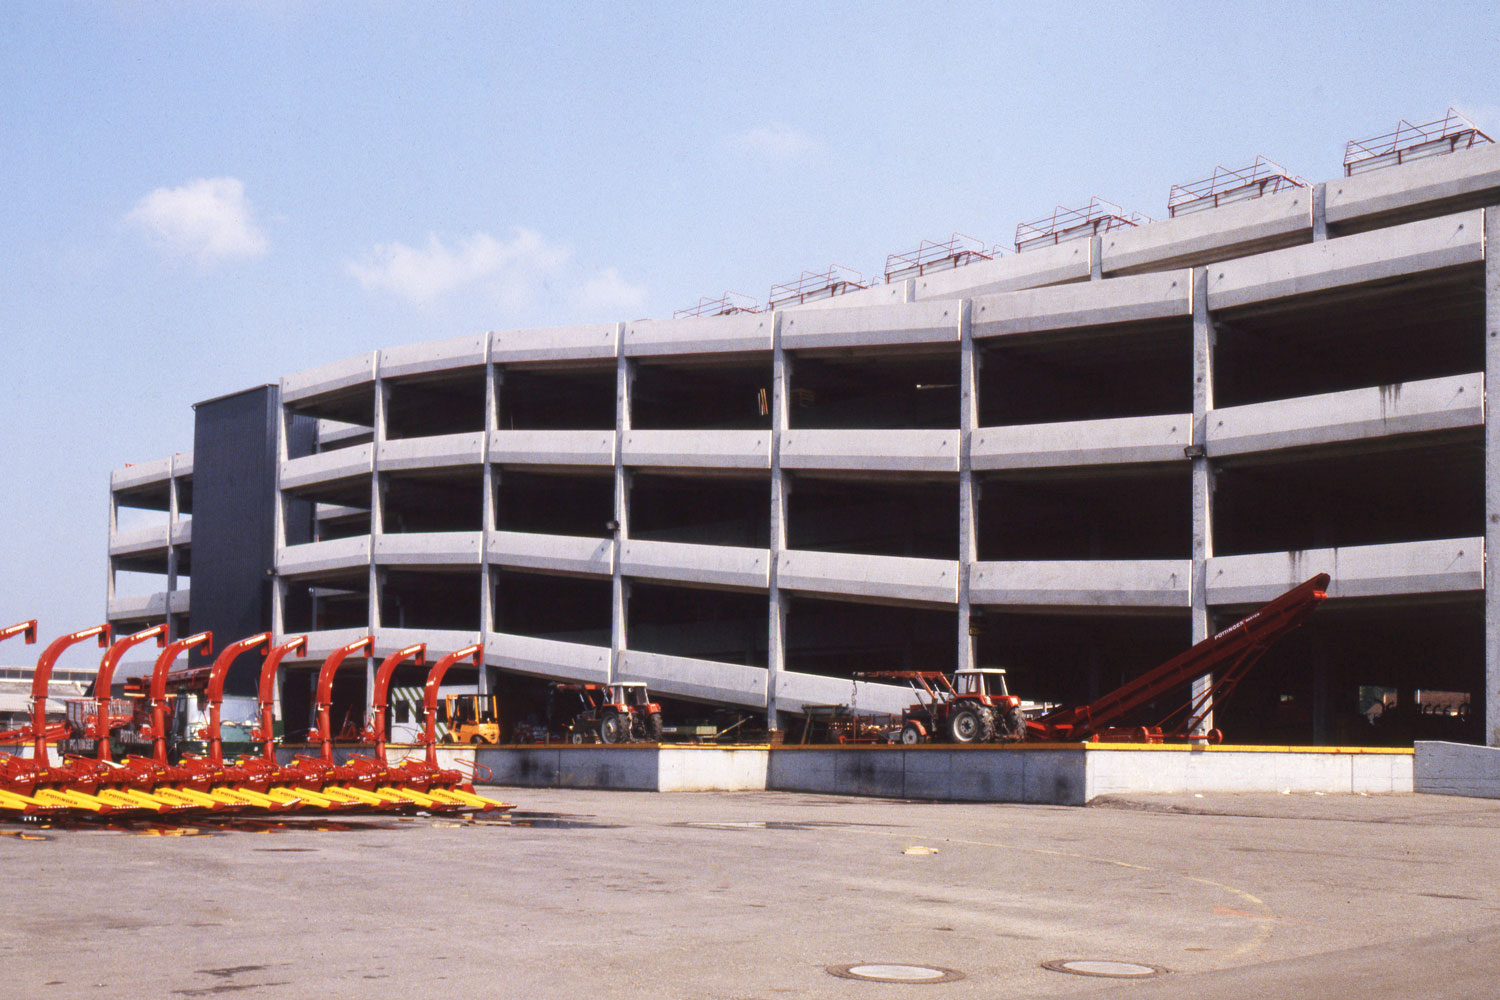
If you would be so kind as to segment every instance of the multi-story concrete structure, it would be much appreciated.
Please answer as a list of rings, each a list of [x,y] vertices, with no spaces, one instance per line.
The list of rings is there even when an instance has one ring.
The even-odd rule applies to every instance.
[[[1410,162],[1359,162],[1339,181],[1241,190],[1161,222],[1027,234],[1027,252],[934,271],[776,311],[479,334],[373,352],[282,378],[279,384],[199,407],[196,453],[113,473],[109,618],[121,627],[185,615],[184,627],[312,633],[312,658],[369,629],[384,650],[424,639],[439,649],[484,641],[487,666],[475,680],[526,705],[546,679],[643,679],[665,697],[767,711],[774,725],[811,703],[895,710],[909,699],[894,688],[850,681],[856,669],[1003,664],[1026,697],[1069,702],[1114,686],[1319,570],[1333,574],[1332,600],[1227,702],[1216,721],[1236,740],[1379,743],[1434,737],[1500,745],[1500,586],[1484,565],[1500,539],[1500,421],[1486,416],[1485,391],[1500,365],[1500,150],[1489,144]],[[119,506],[164,510],[167,519],[132,531],[115,530]],[[141,597],[117,595],[116,571],[166,574]],[[293,664],[282,691],[289,719],[306,710],[306,684]]]

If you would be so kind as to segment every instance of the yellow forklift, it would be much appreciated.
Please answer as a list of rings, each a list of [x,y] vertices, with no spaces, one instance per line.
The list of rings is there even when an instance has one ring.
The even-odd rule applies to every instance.
[[[444,703],[439,706],[439,720],[447,726],[447,738],[449,742],[479,745],[486,744],[499,744],[501,731],[498,710],[498,698],[494,695],[483,695],[471,693],[447,694]]]

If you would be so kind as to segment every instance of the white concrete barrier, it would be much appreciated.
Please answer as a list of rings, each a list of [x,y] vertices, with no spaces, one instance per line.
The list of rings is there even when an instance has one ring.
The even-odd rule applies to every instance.
[[[1425,793],[1500,799],[1500,748],[1432,741],[1420,741],[1415,744],[1414,791]]]

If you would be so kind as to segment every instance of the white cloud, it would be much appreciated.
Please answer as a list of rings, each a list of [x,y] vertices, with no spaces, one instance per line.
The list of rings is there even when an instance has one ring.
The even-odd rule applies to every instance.
[[[647,290],[643,286],[631,284],[622,277],[616,268],[612,267],[600,271],[584,283],[577,291],[574,297],[576,305],[590,313],[617,314],[640,308],[647,300]]]
[[[508,306],[521,306],[530,300],[536,288],[559,276],[572,256],[565,246],[549,245],[534,231],[516,228],[510,241],[501,241],[484,232],[458,239],[451,248],[433,233],[421,249],[398,242],[378,244],[359,261],[350,261],[345,268],[368,291],[387,291],[420,304],[466,286],[481,284],[491,287]]]
[[[818,147],[817,142],[804,132],[783,123],[777,123],[767,126],[758,127],[735,135],[731,138],[731,144],[740,151],[760,159],[778,162],[788,162],[799,159],[815,151]]]
[[[244,193],[244,182],[232,177],[195,179],[177,188],[159,188],[142,197],[125,217],[126,221],[145,229],[167,252],[192,257],[204,266],[237,257],[252,257],[265,254],[269,247],[267,238],[254,221],[250,204]]]

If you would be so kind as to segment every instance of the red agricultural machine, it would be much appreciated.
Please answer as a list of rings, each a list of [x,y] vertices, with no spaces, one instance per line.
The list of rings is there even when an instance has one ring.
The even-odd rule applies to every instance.
[[[661,742],[663,728],[660,704],[651,701],[646,684],[638,682],[622,682],[607,684],[583,683],[558,683],[551,686],[554,693],[577,693],[583,707],[569,723],[567,729],[570,742],[579,743],[598,741],[607,744],[631,742]]]
[[[483,648],[473,646],[442,656],[427,676],[425,759],[388,762],[384,734],[390,676],[405,659],[423,665],[424,646],[408,647],[385,658],[377,674],[369,736],[375,755],[335,760],[329,729],[329,703],[334,671],[353,653],[369,654],[374,639],[369,635],[337,649],[324,660],[318,677],[318,757],[300,756],[283,765],[275,754],[272,699],[277,668],[286,655],[306,653],[306,636],[274,646],[272,633],[262,633],[228,645],[208,667],[172,675],[170,666],[182,652],[195,648],[211,654],[214,637],[206,632],[168,643],[162,625],[110,642],[109,626],[101,625],[55,639],[40,656],[32,682],[32,722],[0,738],[32,742],[32,757],[0,755],[0,815],[139,815],[181,813],[260,813],[422,810],[436,812],[507,809],[509,805],[475,794],[471,777],[438,764],[434,731],[437,688],[449,666],[472,655],[477,663]],[[225,759],[221,717],[227,673],[235,658],[258,649],[263,657],[257,695],[259,753]],[[101,661],[92,703],[75,712],[76,724],[45,722],[45,698],[53,667],[64,649],[92,638],[108,650]],[[173,707],[167,691],[172,676],[202,690],[208,708],[206,724],[194,734],[207,749],[202,755],[172,753]],[[128,648],[154,639],[161,649],[147,684],[133,707],[109,696],[115,668]],[[129,755],[112,761],[111,736],[128,726],[152,747],[150,755]],[[68,754],[52,764],[47,744],[64,735],[94,741],[95,755]],[[19,634],[34,642],[35,621],[0,630],[0,640]]]
[[[905,679],[915,688],[918,701],[902,713],[897,740],[910,745],[935,738],[961,744],[999,741],[1102,741],[1155,743],[1199,738],[1211,743],[1223,742],[1221,731],[1198,732],[1212,706],[1222,705],[1271,645],[1301,624],[1325,599],[1330,576],[1321,573],[1192,648],[1087,704],[1059,709],[1029,708],[1006,689],[1004,669],[961,670],[952,675],[927,671],[871,671],[856,676],[869,679]],[[1153,725],[1125,726],[1125,720],[1171,691],[1204,675],[1212,681]]]

